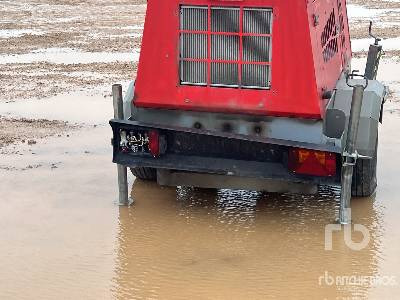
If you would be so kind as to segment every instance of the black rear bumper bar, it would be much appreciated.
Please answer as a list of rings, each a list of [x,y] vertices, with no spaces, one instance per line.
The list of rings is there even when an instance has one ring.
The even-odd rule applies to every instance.
[[[119,148],[120,139],[119,135],[120,129],[128,129],[144,130],[157,129],[163,132],[182,134],[182,132],[204,136],[215,135],[224,138],[241,140],[241,136],[229,134],[203,131],[189,128],[173,128],[164,126],[160,127],[154,125],[142,124],[135,121],[111,120],[110,124],[113,130],[113,162],[119,164],[132,168],[137,167],[147,167],[159,169],[177,170],[191,172],[255,178],[271,179],[302,183],[325,184],[338,185],[340,181],[338,178],[326,177],[302,176],[294,174],[288,170],[286,166],[280,162],[272,162],[254,161],[226,158],[201,156],[170,153],[163,154],[159,157],[155,158],[149,155],[139,155],[131,153],[123,153]],[[308,146],[304,148],[319,150],[327,150],[325,149],[320,149],[318,145],[308,145],[296,145],[299,146]],[[254,137],[255,142],[259,142],[256,137]]]

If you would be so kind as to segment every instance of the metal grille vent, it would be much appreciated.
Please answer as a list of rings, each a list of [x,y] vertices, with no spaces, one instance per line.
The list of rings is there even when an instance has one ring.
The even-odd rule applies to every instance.
[[[265,89],[270,88],[272,36],[272,10],[268,9],[229,7],[199,6],[181,6],[180,11],[180,80],[182,85],[194,85]]]
[[[323,50],[323,58],[325,62],[327,62],[338,53],[338,47],[337,28],[338,30],[336,23],[335,13],[333,10],[325,26],[321,36],[321,42]]]

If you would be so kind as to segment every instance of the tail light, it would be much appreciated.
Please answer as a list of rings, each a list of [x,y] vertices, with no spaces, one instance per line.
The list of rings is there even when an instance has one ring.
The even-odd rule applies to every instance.
[[[158,157],[160,154],[160,139],[159,132],[155,130],[151,130],[148,134],[149,140],[149,150],[153,157]]]
[[[154,158],[159,157],[165,146],[163,136],[160,136],[159,132],[156,130],[134,129],[130,130],[120,129],[120,145],[119,145],[121,153],[144,154],[151,154]]]
[[[336,154],[334,153],[319,151],[296,148],[289,149],[288,162],[288,169],[297,174],[311,175],[316,176],[327,177],[331,177],[336,175]]]

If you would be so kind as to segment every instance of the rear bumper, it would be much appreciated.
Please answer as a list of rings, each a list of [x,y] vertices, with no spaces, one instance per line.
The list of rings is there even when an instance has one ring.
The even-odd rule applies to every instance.
[[[237,141],[237,143],[245,143],[250,150],[254,144],[254,150],[261,145],[268,147],[276,146],[257,140],[258,138],[254,136],[255,141],[244,140],[240,135],[218,132],[212,132],[190,128],[182,128],[166,126],[159,126],[140,123],[136,121],[110,120],[110,124],[113,130],[113,162],[119,164],[132,168],[137,167],[148,167],[163,170],[173,170],[197,173],[203,173],[236,177],[240,177],[275,180],[300,183],[337,185],[341,183],[339,177],[323,177],[305,176],[294,174],[287,169],[284,154],[280,155],[281,159],[277,159],[275,156],[266,158],[265,161],[260,161],[249,159],[240,155],[230,155],[230,157],[219,157],[207,155],[201,151],[199,156],[194,153],[172,153],[167,151],[159,157],[155,158],[150,155],[145,155],[129,153],[123,153],[120,149],[120,140],[119,133],[121,129],[130,130],[142,130],[157,129],[163,134],[170,136],[173,135],[190,135],[191,138],[195,137],[197,141],[204,139],[215,138],[229,141],[230,146]],[[307,148],[319,150],[321,145],[307,144]],[[278,145],[283,153],[287,146]]]

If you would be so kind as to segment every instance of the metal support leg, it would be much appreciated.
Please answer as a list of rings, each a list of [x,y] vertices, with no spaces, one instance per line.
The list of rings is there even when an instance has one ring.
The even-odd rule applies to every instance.
[[[355,164],[357,160],[356,143],[363,98],[365,87],[367,86],[359,85],[354,86],[351,109],[348,127],[346,147],[345,148],[342,171],[342,186],[340,203],[339,222],[342,224],[351,224],[351,198],[353,170]]]
[[[342,172],[342,184],[341,197],[340,204],[339,219],[340,224],[350,224],[351,222],[351,192],[352,182],[353,170],[353,166],[348,165],[346,166],[343,165]]]
[[[121,165],[117,165],[118,176],[119,198],[119,205],[129,205],[130,203],[128,193],[127,170],[126,166]],[[124,118],[123,104],[122,87],[120,84],[117,84],[112,87],[113,100],[114,112],[114,118],[123,120]]]

